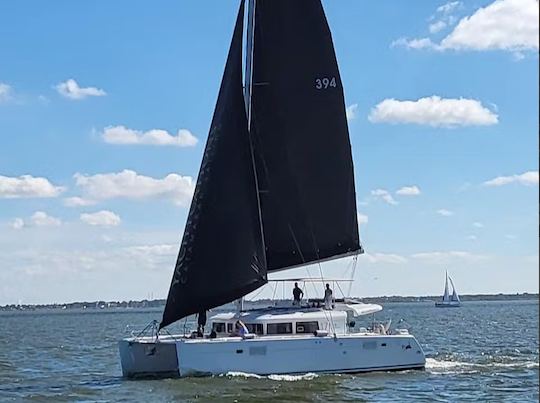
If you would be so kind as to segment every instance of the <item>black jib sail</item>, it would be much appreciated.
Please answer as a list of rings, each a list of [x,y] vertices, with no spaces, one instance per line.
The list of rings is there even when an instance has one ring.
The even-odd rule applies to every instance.
[[[266,283],[266,274],[254,173],[242,85],[242,38],[244,2],[242,0],[235,27],[233,37],[206,146],[169,293],[160,328],[191,314],[227,303],[243,296]]]
[[[320,0],[256,0],[253,68],[252,115],[251,124],[256,160],[268,272],[303,264],[361,252],[358,232],[353,167],[342,85],[330,32]]]

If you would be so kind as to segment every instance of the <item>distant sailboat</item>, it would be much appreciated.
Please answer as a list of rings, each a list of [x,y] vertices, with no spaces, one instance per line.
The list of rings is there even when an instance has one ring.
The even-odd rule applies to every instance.
[[[461,303],[454,284],[452,279],[449,277],[447,271],[446,273],[444,293],[441,301],[437,301],[435,304],[436,307],[459,307]],[[452,287],[452,295],[449,294],[448,281],[449,279]]]

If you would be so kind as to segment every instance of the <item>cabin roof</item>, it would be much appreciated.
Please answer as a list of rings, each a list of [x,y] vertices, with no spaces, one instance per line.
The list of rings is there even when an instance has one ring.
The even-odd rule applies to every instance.
[[[258,310],[242,312],[239,318],[237,312],[230,312],[220,313],[211,317],[210,321],[228,321],[240,318],[244,322],[248,321],[252,323],[263,322],[273,322],[300,321],[328,320],[331,316],[332,320],[346,318],[346,312],[342,311],[326,311],[322,309],[316,308],[314,309],[297,310],[281,309],[272,309]]]

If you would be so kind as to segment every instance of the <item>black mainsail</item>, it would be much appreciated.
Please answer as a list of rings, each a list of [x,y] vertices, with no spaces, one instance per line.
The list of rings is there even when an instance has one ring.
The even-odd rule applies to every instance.
[[[245,295],[266,283],[266,272],[259,218],[257,197],[242,82],[242,38],[244,5],[242,1],[238,15],[214,114],[185,229],[160,328],[191,314],[222,305]]]
[[[330,32],[320,0],[257,0],[255,12],[255,31],[253,65],[252,116],[251,126],[256,152],[262,215],[268,272],[361,252],[357,220],[353,167],[342,85]]]
[[[253,43],[253,58],[251,96],[246,97],[250,112],[250,123],[246,117],[245,102],[242,90],[242,37],[244,0],[242,0],[211,126],[163,317],[160,328],[189,315],[230,302],[249,293],[267,282],[267,272],[354,254],[361,252],[358,231],[353,168],[342,86],[330,32],[320,0],[256,0]]]

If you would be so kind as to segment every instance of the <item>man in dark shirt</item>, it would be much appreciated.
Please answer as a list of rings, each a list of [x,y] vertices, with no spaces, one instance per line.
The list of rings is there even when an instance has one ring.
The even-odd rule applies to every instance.
[[[293,290],[293,305],[300,305],[300,302],[303,296],[303,290],[298,287],[298,283],[295,282],[295,286]]]

